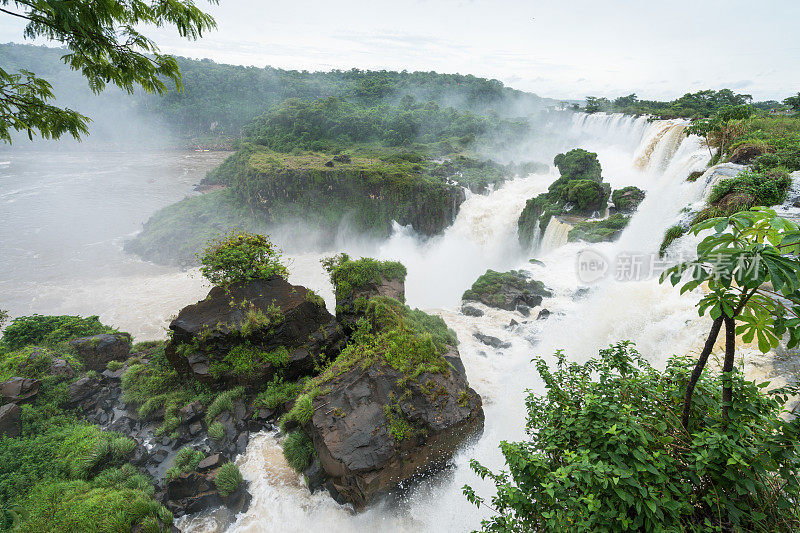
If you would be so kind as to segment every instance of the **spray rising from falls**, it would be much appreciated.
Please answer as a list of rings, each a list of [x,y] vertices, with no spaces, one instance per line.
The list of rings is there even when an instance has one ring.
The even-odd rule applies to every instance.
[[[305,531],[323,526],[329,531],[468,531],[476,528],[487,511],[468,504],[460,489],[468,483],[481,495],[490,496],[492,485],[477,478],[468,467],[471,457],[498,471],[505,464],[497,446],[500,441],[524,438],[526,389],[541,390],[541,385],[530,363],[531,356],[551,354],[555,348],[565,348],[570,358],[590,358],[598,348],[616,340],[632,339],[645,356],[658,363],[675,351],[691,350],[693,333],[693,300],[648,279],[627,282],[615,279],[614,260],[624,253],[648,254],[656,251],[665,229],[674,222],[681,208],[702,196],[702,184],[685,182],[688,173],[705,167],[706,156],[696,139],[684,136],[679,122],[655,122],[619,115],[571,115],[562,144],[598,152],[606,180],[616,188],[633,184],[647,191],[647,196],[618,242],[593,245],[565,243],[569,225],[553,219],[542,237],[541,264],[531,264],[517,245],[516,222],[526,200],[546,190],[557,174],[520,177],[486,196],[472,196],[464,203],[454,224],[442,236],[422,241],[407,228],[397,227],[392,237],[379,248],[380,258],[401,260],[408,267],[407,298],[409,305],[435,310],[458,333],[460,350],[470,383],[484,398],[486,425],[482,437],[459,452],[445,472],[427,478],[382,505],[357,514],[335,502],[324,493],[308,494],[299,475],[290,470],[280,452],[278,436],[267,432],[253,438],[246,454],[237,460],[254,496],[250,509],[230,526],[214,514],[183,519],[179,525],[185,531]],[[546,284],[555,295],[542,304],[552,312],[550,320],[531,320],[512,312],[482,307],[484,317],[468,317],[457,311],[461,293],[488,267],[496,270],[523,269]],[[608,262],[608,275],[587,287],[577,275],[576,262],[588,247]],[[473,337],[479,331],[510,343],[510,348],[491,350]],[[643,166],[636,163],[647,153]]]

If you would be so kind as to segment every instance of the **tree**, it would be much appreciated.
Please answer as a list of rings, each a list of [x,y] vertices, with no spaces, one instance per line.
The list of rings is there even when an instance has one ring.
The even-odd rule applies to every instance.
[[[217,285],[228,286],[234,283],[246,282],[257,279],[267,279],[274,275],[288,278],[288,271],[281,261],[281,255],[279,251],[266,235],[241,232],[235,229],[230,233],[210,241],[200,257],[202,265],[200,271],[208,280]]]
[[[740,105],[730,106],[726,105],[718,110],[710,117],[694,121],[686,130],[687,135],[692,134],[703,136],[710,151],[712,146],[717,146],[716,160],[718,160],[724,152],[729,140],[742,132],[743,128],[740,121],[747,119],[755,112],[751,105]]]
[[[187,0],[0,0],[0,12],[28,21],[23,36],[32,39],[40,37],[61,43],[70,50],[61,58],[72,70],[79,70],[87,79],[91,90],[99,94],[110,82],[131,94],[136,87],[160,94],[167,92],[164,79],[174,82],[177,88],[181,89],[180,72],[175,58],[160,53],[156,44],[137,29],[144,25],[175,26],[182,37],[195,40],[216,26],[214,19]],[[0,140],[11,143],[11,131],[25,131],[31,140],[34,134],[56,139],[67,133],[78,139],[88,133],[89,118],[75,111],[48,104],[54,97],[51,84],[28,70],[8,73],[0,67]],[[215,5],[219,0],[208,0]]]
[[[786,105],[792,108],[792,110],[799,114],[800,114],[800,92],[798,92],[796,96],[789,97],[782,101]]]
[[[610,103],[607,98],[602,97],[586,96],[586,104],[584,110],[585,112],[590,114],[608,109]]]
[[[737,334],[741,334],[744,342],[757,341],[758,349],[764,353],[777,347],[783,337],[787,337],[787,347],[792,348],[800,344],[800,260],[796,257],[800,251],[800,231],[796,223],[777,216],[773,209],[756,208],[727,217],[712,218],[695,225],[689,230],[696,235],[712,228],[714,233],[704,238],[697,246],[698,259],[680,263],[665,271],[661,277],[661,282],[669,279],[673,286],[681,282],[686,272],[692,277],[681,286],[681,294],[707,283],[708,293],[697,303],[700,316],[708,312],[713,321],[709,333],[686,388],[681,419],[683,427],[688,429],[693,392],[706,364],[721,329],[725,326],[725,353],[723,367],[723,418],[727,420],[728,408],[732,401],[731,374],[733,370]]]
[[[725,424],[720,403],[721,376],[705,373],[699,381],[693,415],[703,421],[697,431],[687,433],[680,425],[678,409],[691,363],[686,358],[672,357],[663,372],[652,367],[629,343],[622,342],[600,351],[599,357],[582,364],[568,361],[559,350],[554,369],[539,357],[535,361],[547,395],[531,392],[527,398],[527,439],[499,444],[506,463],[505,471],[494,472],[474,460],[469,464],[479,477],[492,481],[497,493],[486,499],[467,484],[462,490],[470,502],[493,511],[481,524],[483,532],[582,532],[797,531],[799,526],[796,497],[800,484],[800,457],[796,440],[800,437],[800,420],[782,420],[787,395],[797,392],[797,387],[763,393],[761,387],[737,374],[734,379],[740,401],[733,404],[730,414],[735,423]]]

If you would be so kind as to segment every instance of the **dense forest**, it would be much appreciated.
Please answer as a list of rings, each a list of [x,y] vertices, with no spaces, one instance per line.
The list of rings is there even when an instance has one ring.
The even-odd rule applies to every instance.
[[[354,69],[345,71],[315,72],[218,64],[208,59],[177,58],[182,76],[183,91],[171,87],[163,97],[138,92],[133,99],[119,90],[109,90],[94,96],[81,75],[69,69],[60,59],[67,51],[61,49],[8,43],[0,45],[0,61],[7,70],[29,69],[53,83],[58,102],[86,114],[100,122],[109,109],[130,110],[158,121],[161,126],[170,128],[172,133],[185,137],[212,136],[237,136],[243,126],[275,105],[291,98],[314,99],[333,97],[344,99],[365,108],[383,105],[399,106],[405,97],[421,102],[434,102],[440,107],[502,117],[514,117],[552,105],[557,102],[504,86],[501,82],[468,75],[417,72],[369,71]],[[119,124],[118,118],[108,122]]]

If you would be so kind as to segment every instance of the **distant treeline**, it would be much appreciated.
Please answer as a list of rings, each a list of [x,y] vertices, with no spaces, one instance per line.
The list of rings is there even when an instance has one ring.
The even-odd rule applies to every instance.
[[[369,143],[386,146],[405,146],[415,143],[425,144],[447,142],[452,143],[447,153],[470,146],[484,136],[510,138],[526,134],[529,129],[528,121],[503,119],[494,114],[483,116],[449,107],[442,108],[434,101],[419,104],[413,96],[405,95],[397,106],[383,104],[371,106],[361,105],[335,97],[313,100],[288,99],[244,127],[244,136],[250,141],[277,151],[286,152],[297,149],[327,151],[343,150],[357,143]]]
[[[556,103],[525,92],[506,87],[499,81],[465,75],[428,72],[341,70],[315,72],[218,64],[208,59],[200,60],[178,58],[182,75],[183,91],[179,92],[173,86],[164,97],[139,93],[133,98],[111,90],[99,96],[92,95],[84,79],[64,65],[60,58],[67,50],[18,44],[1,44],[0,49],[0,62],[7,71],[22,69],[31,70],[53,83],[60,105],[68,105],[91,116],[116,105],[158,118],[180,135],[198,136],[210,134],[237,136],[244,125],[287,99],[296,98],[310,100],[333,97],[343,99],[364,108],[386,105],[399,106],[406,96],[417,102],[434,102],[441,108],[451,108],[476,114],[506,118],[524,115]]]
[[[587,96],[584,111],[588,113],[603,112],[617,112],[636,115],[650,115],[662,118],[705,118],[711,116],[717,111],[728,106],[751,105],[756,108],[769,111],[773,110],[781,112],[788,110],[789,106],[776,101],[753,102],[752,96],[747,94],[738,94],[728,89],[723,89],[718,91],[706,90],[686,94],[672,101],[640,100],[635,93],[613,99],[601,97]]]

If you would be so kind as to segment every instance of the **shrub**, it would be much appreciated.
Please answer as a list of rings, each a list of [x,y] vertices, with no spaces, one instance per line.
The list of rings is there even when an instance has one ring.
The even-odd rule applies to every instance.
[[[124,365],[125,364],[120,361],[112,360],[107,363],[107,369],[112,372],[121,369]]]
[[[312,403],[313,399],[313,394],[307,393],[299,396],[296,400],[291,410],[281,418],[281,427],[284,427],[288,424],[293,422],[301,426],[309,422],[313,416],[314,412]]]
[[[627,212],[635,210],[644,199],[645,197],[645,192],[637,187],[633,186],[628,186],[621,189],[614,190],[611,198],[614,205],[619,211]]]
[[[791,180],[786,172],[778,171],[771,171],[764,174],[748,171],[743,171],[735,177],[720,181],[712,190],[708,198],[708,204],[716,204],[731,193],[746,193],[754,199],[752,204],[740,210],[748,209],[754,205],[770,206],[782,203],[791,184]]]
[[[134,440],[128,437],[118,437],[113,439],[110,444],[110,449],[112,456],[118,459],[124,458],[134,450],[136,446],[136,444]]]
[[[322,260],[323,266],[330,275],[331,282],[335,288],[337,300],[341,301],[350,296],[353,292],[370,284],[378,284],[386,280],[398,280],[404,283],[407,273],[405,266],[398,262],[390,261],[380,261],[370,258],[363,258],[356,260],[351,260],[347,254],[341,254]]]
[[[601,175],[602,169],[596,153],[589,152],[582,149],[578,148],[555,156],[554,163],[563,178],[567,180],[590,180],[600,182],[602,179]]]
[[[174,479],[180,476],[181,474],[196,470],[199,464],[206,456],[201,451],[188,447],[183,447],[174,457],[172,465],[166,472],[167,479]]]
[[[219,469],[214,479],[214,482],[221,496],[226,497],[235,492],[238,488],[243,479],[241,472],[237,465],[233,463],[224,463]]]
[[[70,340],[74,338],[90,336],[105,333],[117,333],[115,329],[101,323],[98,316],[92,316],[85,318],[77,316],[53,316],[33,315],[14,318],[3,333],[2,341],[8,349],[15,350],[28,345],[39,344],[54,346],[61,342]]]
[[[215,421],[208,426],[208,433],[211,438],[216,441],[220,441],[225,437],[225,432],[223,424],[219,421]]]
[[[628,224],[630,217],[617,213],[607,218],[602,220],[577,222],[568,234],[568,241],[573,242],[581,240],[594,243],[605,241],[611,241],[617,238]]]
[[[686,230],[682,226],[678,225],[674,225],[666,230],[664,237],[660,246],[659,252],[659,256],[662,257],[666,254],[666,251],[673,241],[679,238],[685,234]]]
[[[234,400],[244,395],[244,387],[238,387],[219,393],[210,405],[207,411],[205,419],[207,425],[210,426],[213,422],[215,418],[225,411],[232,411]]]
[[[315,453],[312,441],[303,430],[298,430],[288,434],[282,444],[283,452],[286,459],[290,466],[298,472],[302,472],[310,465]]]
[[[250,281],[256,279],[266,279],[274,275],[288,278],[288,272],[286,268],[281,262],[281,254],[266,235],[246,233],[233,230],[231,233],[213,240],[207,246],[200,257],[202,274],[213,283],[217,285],[229,285],[233,283]]]
[[[0,358],[0,381],[4,381],[16,376],[40,379],[50,376],[50,368],[55,358],[64,359],[73,370],[80,371],[82,366],[76,358],[65,351],[58,351],[30,346],[3,354]],[[53,376],[54,380],[64,379],[63,377]]]
[[[257,409],[261,408],[274,409],[287,402],[297,397],[303,388],[303,384],[298,382],[285,382],[276,376],[265,390],[257,395],[253,403],[253,407]]]
[[[729,411],[729,423],[723,420],[721,395],[723,380],[720,375],[703,374],[694,393],[692,420],[699,421],[689,434],[682,429],[680,411],[692,362],[687,358],[671,358],[664,373],[655,369],[627,343],[620,343],[600,352],[600,357],[584,364],[568,363],[563,353],[558,351],[556,368],[551,370],[541,358],[535,363],[548,391],[544,397],[531,393],[526,401],[528,441],[500,443],[510,472],[494,473],[473,460],[471,466],[481,478],[489,478],[498,488],[490,503],[495,515],[483,522],[483,531],[796,531],[800,525],[796,503],[800,465],[797,443],[800,432],[800,420],[782,420],[782,405],[788,398],[784,390],[761,394],[760,387],[733,371],[737,393]],[[468,499],[479,506],[486,502],[468,486],[463,489]]]
[[[580,180],[572,180],[566,185],[565,192],[565,200],[574,203],[578,211],[585,213],[599,210],[605,207],[606,201],[608,194],[601,183],[595,181],[582,179]]]
[[[266,351],[244,344],[240,344],[229,350],[222,360],[216,359],[210,363],[209,372],[216,378],[228,373],[238,376],[252,376],[258,369],[268,365],[277,368],[283,367],[288,363],[289,353],[285,347],[281,346],[271,351]]]

